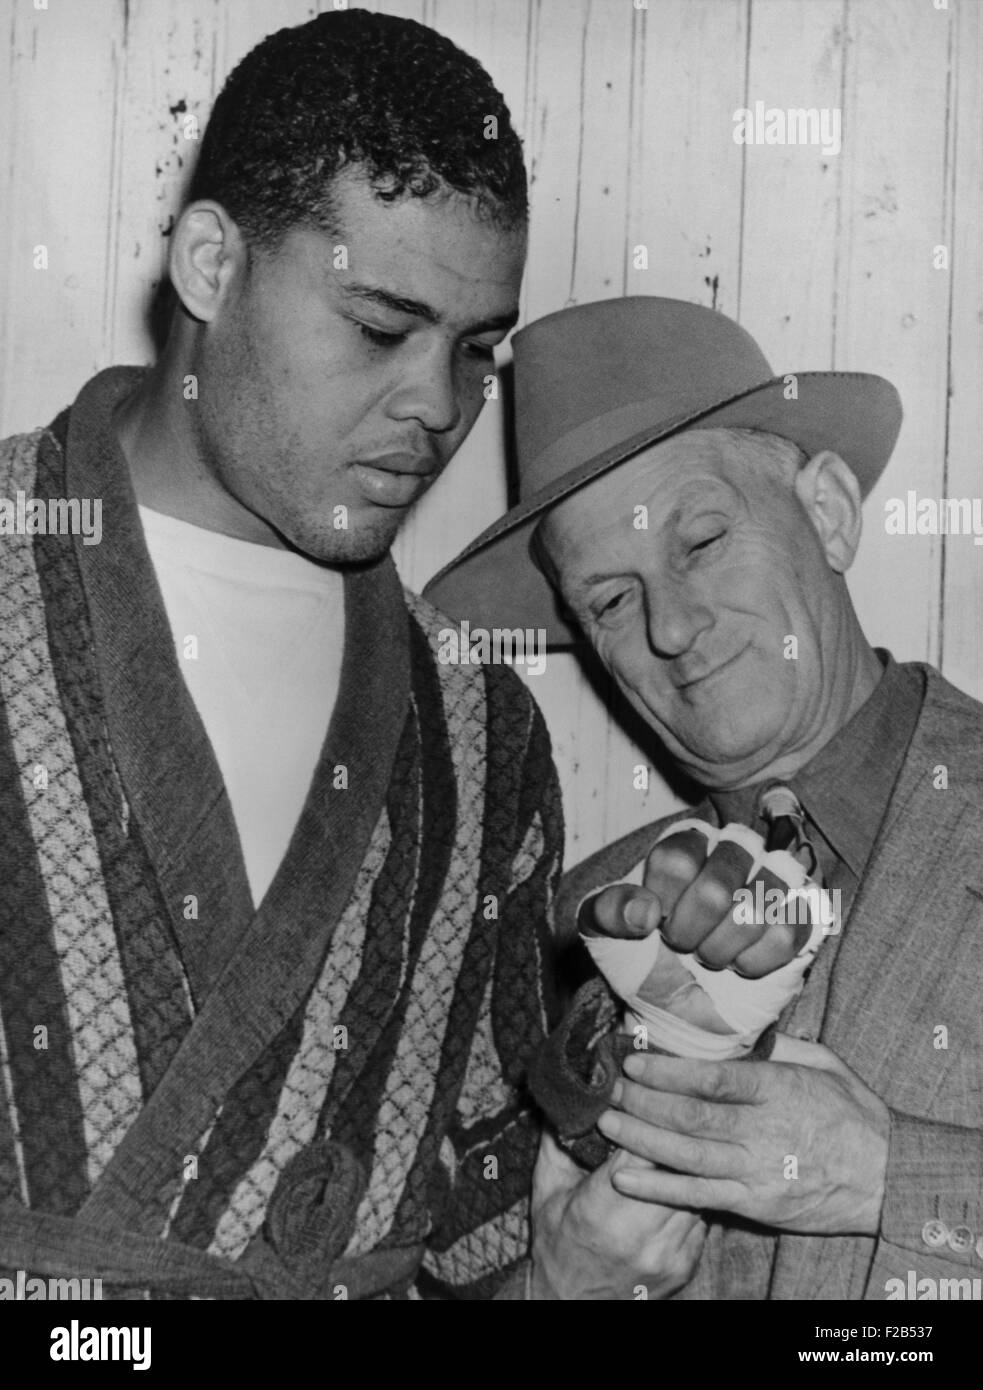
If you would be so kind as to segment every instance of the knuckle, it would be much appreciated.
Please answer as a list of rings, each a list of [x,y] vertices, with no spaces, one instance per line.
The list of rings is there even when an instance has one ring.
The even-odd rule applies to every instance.
[[[703,942],[695,954],[699,963],[712,970],[720,970],[728,964],[731,958],[731,953],[718,942]]]
[[[676,917],[670,916],[659,928],[664,941],[672,948],[677,951],[683,950],[687,944],[686,938]]]
[[[692,1111],[692,1122],[694,1127],[699,1130],[706,1130],[714,1128],[716,1123],[715,1108],[709,1100],[694,1100]]]
[[[717,1064],[712,1066],[707,1076],[705,1089],[710,1101],[729,1100],[733,1098],[734,1090],[734,1077],[732,1072],[724,1066]],[[716,1115],[716,1108],[707,1102],[703,1103]]]
[[[689,1166],[692,1172],[697,1174],[706,1172],[711,1158],[710,1148],[708,1144],[702,1141],[694,1141],[689,1157]]]
[[[758,979],[770,973],[773,968],[772,964],[767,958],[762,956],[759,942],[752,949],[738,955],[733,962],[735,972],[745,979]]]
[[[696,888],[702,908],[719,920],[730,915],[734,907],[734,892],[724,883],[715,877],[704,875],[697,881]]]
[[[694,878],[702,865],[702,860],[697,854],[695,847],[687,847],[680,836],[679,841],[670,840],[662,843],[653,850],[648,861],[649,869],[663,874],[672,879],[683,881],[688,881]]]
[[[796,947],[797,928],[791,924],[787,922],[773,925],[767,932],[768,943],[776,960],[780,963],[784,963],[794,955]]]

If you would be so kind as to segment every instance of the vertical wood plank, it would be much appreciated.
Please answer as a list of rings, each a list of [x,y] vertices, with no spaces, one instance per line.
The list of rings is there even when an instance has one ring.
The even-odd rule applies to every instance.
[[[760,343],[776,372],[829,369],[832,363],[838,208],[843,184],[843,152],[828,155],[815,145],[742,145],[745,159],[741,238],[742,247],[740,321]],[[842,102],[845,0],[812,0],[807,4],[789,5],[783,0],[752,0],[746,103],[737,104],[753,110],[759,100],[767,108],[837,110]]]
[[[116,252],[109,270],[113,326],[113,360],[136,363],[152,361],[155,352],[149,317],[154,294],[166,270],[170,234],[183,201],[213,99],[216,76],[216,21],[219,12],[213,0],[201,0],[192,7],[177,0],[130,0],[127,52],[127,79],[122,101],[117,206]]]
[[[648,9],[637,13],[636,42],[642,49],[634,87],[633,158],[627,173],[630,203],[625,293],[654,294],[708,304],[736,317],[739,294],[740,209],[743,168],[742,150],[733,143],[733,109],[744,104],[748,37],[747,0],[652,0]],[[648,269],[636,269],[630,251],[637,244],[647,248]]]
[[[939,496],[943,475],[948,343],[948,278],[932,268],[932,247],[948,240],[946,178],[949,13],[897,0],[871,6],[851,0],[847,14],[847,63],[843,120],[844,170],[836,293],[834,365],[837,369],[878,372],[895,382],[907,416],[895,455],[865,508],[865,532],[850,583],[867,637],[904,658],[937,660],[939,645],[939,598],[941,547],[937,537],[897,537],[886,535],[884,501],[913,487],[920,496]]]
[[[0,439],[13,427],[13,415],[8,408],[12,355],[17,349],[14,324],[10,312],[10,300],[15,263],[15,247],[18,243],[17,223],[14,215],[17,168],[14,157],[17,110],[17,16],[15,0],[0,0],[0,33],[4,46],[0,62],[0,207],[6,211],[0,218]]]
[[[110,335],[107,314],[107,276],[114,247],[114,157],[123,62],[125,13],[122,0],[92,0],[91,5],[37,9],[22,3],[13,10],[10,81],[12,114],[10,137],[4,157],[9,169],[8,199],[4,211],[7,233],[0,377],[4,433],[45,423],[74,396],[86,376],[106,363]],[[45,247],[47,269],[34,268],[35,247]]]
[[[951,148],[953,156],[953,229],[950,249],[951,310],[948,390],[949,394],[947,471],[940,496],[980,500],[983,496],[983,244],[983,66],[983,5],[960,5],[953,15],[954,86],[951,109]],[[983,698],[983,548],[966,535],[944,538],[943,671],[949,679],[978,698]]]

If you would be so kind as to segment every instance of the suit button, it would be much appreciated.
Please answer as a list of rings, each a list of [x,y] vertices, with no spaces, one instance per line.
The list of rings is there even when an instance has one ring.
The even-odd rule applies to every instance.
[[[933,1219],[924,1224],[921,1234],[924,1243],[931,1248],[938,1248],[946,1244],[949,1238],[949,1229],[945,1223],[939,1219]]]
[[[948,1238],[949,1248],[956,1253],[965,1253],[972,1250],[974,1242],[974,1233],[967,1225],[961,1225],[952,1229]]]

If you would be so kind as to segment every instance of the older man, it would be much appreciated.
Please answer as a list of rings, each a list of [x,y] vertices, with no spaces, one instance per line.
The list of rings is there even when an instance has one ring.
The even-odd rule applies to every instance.
[[[612,1171],[614,1189],[665,1208],[708,1213],[708,1236],[673,1254],[682,1298],[903,1298],[915,1280],[969,1277],[983,1267],[983,1047],[978,1002],[983,980],[983,886],[976,851],[983,829],[983,709],[923,664],[900,664],[865,641],[844,581],[861,537],[861,503],[889,459],[901,421],[897,394],[883,379],[852,373],[774,375],[752,339],[723,315],[676,301],[640,298],[583,306],[544,318],[515,339],[521,502],[431,585],[428,596],[447,612],[479,622],[545,626],[555,643],[585,635],[629,702],[663,742],[681,772],[706,791],[677,834],[670,819],[629,835],[568,874],[558,905],[561,928],[601,932],[634,950],[656,940],[701,983],[704,1028],[713,1032],[713,1000],[764,986],[794,965],[809,929],[789,915],[739,912],[747,885],[775,886],[755,848],[759,835],[791,850],[840,905],[835,926],[782,1013],[778,1041],[720,1047],[607,1048],[605,1087],[583,1058],[587,1038],[617,1020],[610,994],[593,981],[580,995],[540,1069],[540,1095],[580,1157],[599,1158],[596,1130],[636,1158]],[[540,1200],[539,1243],[544,1267],[550,1267],[551,1202]],[[555,1185],[577,1192],[570,1159]],[[619,1077],[610,1062],[630,1052]]]

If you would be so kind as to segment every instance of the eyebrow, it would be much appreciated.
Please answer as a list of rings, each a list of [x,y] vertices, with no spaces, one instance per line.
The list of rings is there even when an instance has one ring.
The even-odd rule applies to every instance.
[[[411,315],[431,324],[440,324],[441,316],[433,307],[423,302],[398,295],[381,287],[356,283],[343,286],[341,291],[346,297],[367,300],[391,311]],[[471,334],[507,330],[513,327],[518,320],[518,309],[507,314],[491,318],[471,326],[465,331]]]
[[[574,581],[573,590],[578,594],[584,594],[596,585],[607,581],[616,579],[625,575],[625,571],[611,571],[609,572],[596,572]]]

